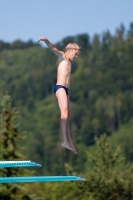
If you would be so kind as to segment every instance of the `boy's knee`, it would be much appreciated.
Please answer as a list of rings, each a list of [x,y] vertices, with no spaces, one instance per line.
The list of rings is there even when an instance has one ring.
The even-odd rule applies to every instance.
[[[68,110],[64,110],[66,111],[61,112],[61,119],[68,119]]]

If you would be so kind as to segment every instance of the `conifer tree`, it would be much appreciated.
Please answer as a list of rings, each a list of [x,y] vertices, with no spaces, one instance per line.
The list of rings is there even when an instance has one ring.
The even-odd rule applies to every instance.
[[[22,138],[23,139],[24,134],[25,133],[20,131],[17,124],[17,120],[19,119],[19,115],[15,108],[12,108],[11,103],[11,97],[7,95],[6,94],[3,98],[2,103],[2,109],[0,115],[0,159],[3,161],[12,161],[23,160],[24,156],[18,151],[20,151],[19,142]],[[31,199],[29,195],[28,195],[24,186],[24,184],[19,184],[15,183],[17,184],[1,184],[0,187],[0,199],[3,200],[17,200],[22,199],[29,200]],[[32,174],[29,170],[21,168],[3,168],[5,169],[0,169],[0,176],[3,177],[22,176]]]
[[[91,196],[96,200],[127,200],[132,200],[133,198],[133,165],[125,164],[125,158],[121,155],[120,148],[113,150],[112,146],[108,142],[106,134],[102,134],[100,138],[101,139],[95,138],[96,141],[97,151],[95,155],[88,154],[88,157],[90,161],[92,168],[88,168],[88,176],[85,183],[84,183],[82,188],[81,186],[81,191],[84,191],[87,197]]]

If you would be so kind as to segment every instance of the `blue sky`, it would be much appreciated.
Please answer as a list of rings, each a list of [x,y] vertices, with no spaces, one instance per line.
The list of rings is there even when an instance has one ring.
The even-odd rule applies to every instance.
[[[131,22],[133,22],[133,0],[66,0],[16,0],[0,0],[0,40],[3,40],[5,42],[12,42],[18,39],[23,41],[27,41],[31,38],[35,43],[40,36],[47,37],[51,42],[55,43],[61,40],[65,37],[69,36],[73,36],[78,34],[87,33],[92,37],[95,33],[100,34],[108,30],[114,35],[116,28],[120,27],[120,24],[123,23],[127,30]]]

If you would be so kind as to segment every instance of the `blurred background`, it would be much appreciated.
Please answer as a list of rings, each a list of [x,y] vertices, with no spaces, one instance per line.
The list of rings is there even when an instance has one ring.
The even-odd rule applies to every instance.
[[[133,158],[133,15],[132,11],[133,5],[133,1],[115,0],[108,1],[104,0],[99,1],[85,0],[72,1],[50,0],[9,1],[0,1],[0,98],[2,103],[4,98],[5,104],[2,104],[1,111],[8,102],[8,94],[11,98],[11,108],[15,108],[18,111],[21,118],[17,117],[17,126],[23,139],[18,139],[16,143],[20,149],[18,150],[27,160],[33,160],[42,164],[42,168],[36,169],[36,175],[65,175],[74,173],[86,177],[88,176],[88,168],[93,170],[92,164],[88,163],[88,152],[94,153],[97,149],[94,137],[99,137],[105,132],[113,148],[120,146],[122,154],[125,158],[125,162],[132,166]],[[43,42],[37,43],[38,38],[42,36],[48,38],[58,49],[63,50],[66,45],[70,42],[75,42],[81,46],[82,50],[79,56],[72,64],[72,72],[70,88],[71,114],[70,121],[72,137],[78,152],[77,156],[60,146],[61,140],[61,136],[59,122],[60,115],[56,99],[53,93],[53,88],[56,82],[56,57],[46,46]],[[69,190],[64,191],[66,185],[62,185],[59,192],[64,196],[60,198],[56,192],[60,186],[56,184],[52,184],[53,190],[53,196],[49,194],[51,185],[45,186],[45,191],[42,184],[28,185],[29,190],[33,192],[38,186],[38,198],[33,195],[32,199],[68,199],[72,197],[67,195]],[[72,193],[74,199],[85,199],[94,200],[90,193],[84,197],[82,189],[79,198],[76,192]],[[76,185],[70,185],[68,183],[66,188],[73,187],[73,191],[78,190]],[[12,128],[8,132],[12,135]],[[13,160],[18,159],[18,157],[12,157]],[[3,128],[0,133],[3,134]],[[11,159],[10,155],[7,159]],[[3,140],[0,145],[3,145]],[[0,159],[5,159],[5,156]],[[19,197],[13,197],[14,199]]]

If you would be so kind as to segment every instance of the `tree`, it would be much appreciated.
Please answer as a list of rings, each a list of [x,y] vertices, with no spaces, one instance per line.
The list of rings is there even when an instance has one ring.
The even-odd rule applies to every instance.
[[[0,116],[1,119],[0,124],[0,148],[1,146],[0,152],[0,156],[1,160],[7,161],[20,160],[24,159],[23,155],[19,153],[20,148],[19,147],[19,140],[23,139],[24,133],[20,131],[19,132],[18,126],[16,123],[19,117],[18,113],[15,109],[11,107],[11,97],[7,95],[3,97],[2,106],[2,110]],[[15,200],[22,199],[29,200],[31,199],[29,195],[25,193],[27,193],[24,187],[24,186],[16,184],[3,184],[0,188],[0,199],[3,200]],[[20,176],[20,175],[24,176],[26,174],[31,174],[29,170],[18,168],[5,168],[0,170],[0,175],[3,177]]]
[[[100,35],[96,34],[93,36],[92,45],[93,49],[96,50],[99,48],[100,44],[99,36]]]
[[[81,187],[84,191],[87,196],[92,196],[96,200],[132,200],[133,198],[133,165],[130,165],[126,164],[125,166],[125,159],[121,154],[119,146],[116,150],[112,148],[107,139],[107,138],[106,134],[104,134],[99,138],[101,139],[95,138],[97,148],[96,155],[90,155],[88,152],[88,158],[91,165],[87,173],[88,173],[87,181]]]
[[[131,38],[133,38],[133,21],[130,25],[130,28],[128,32],[128,36]]]

